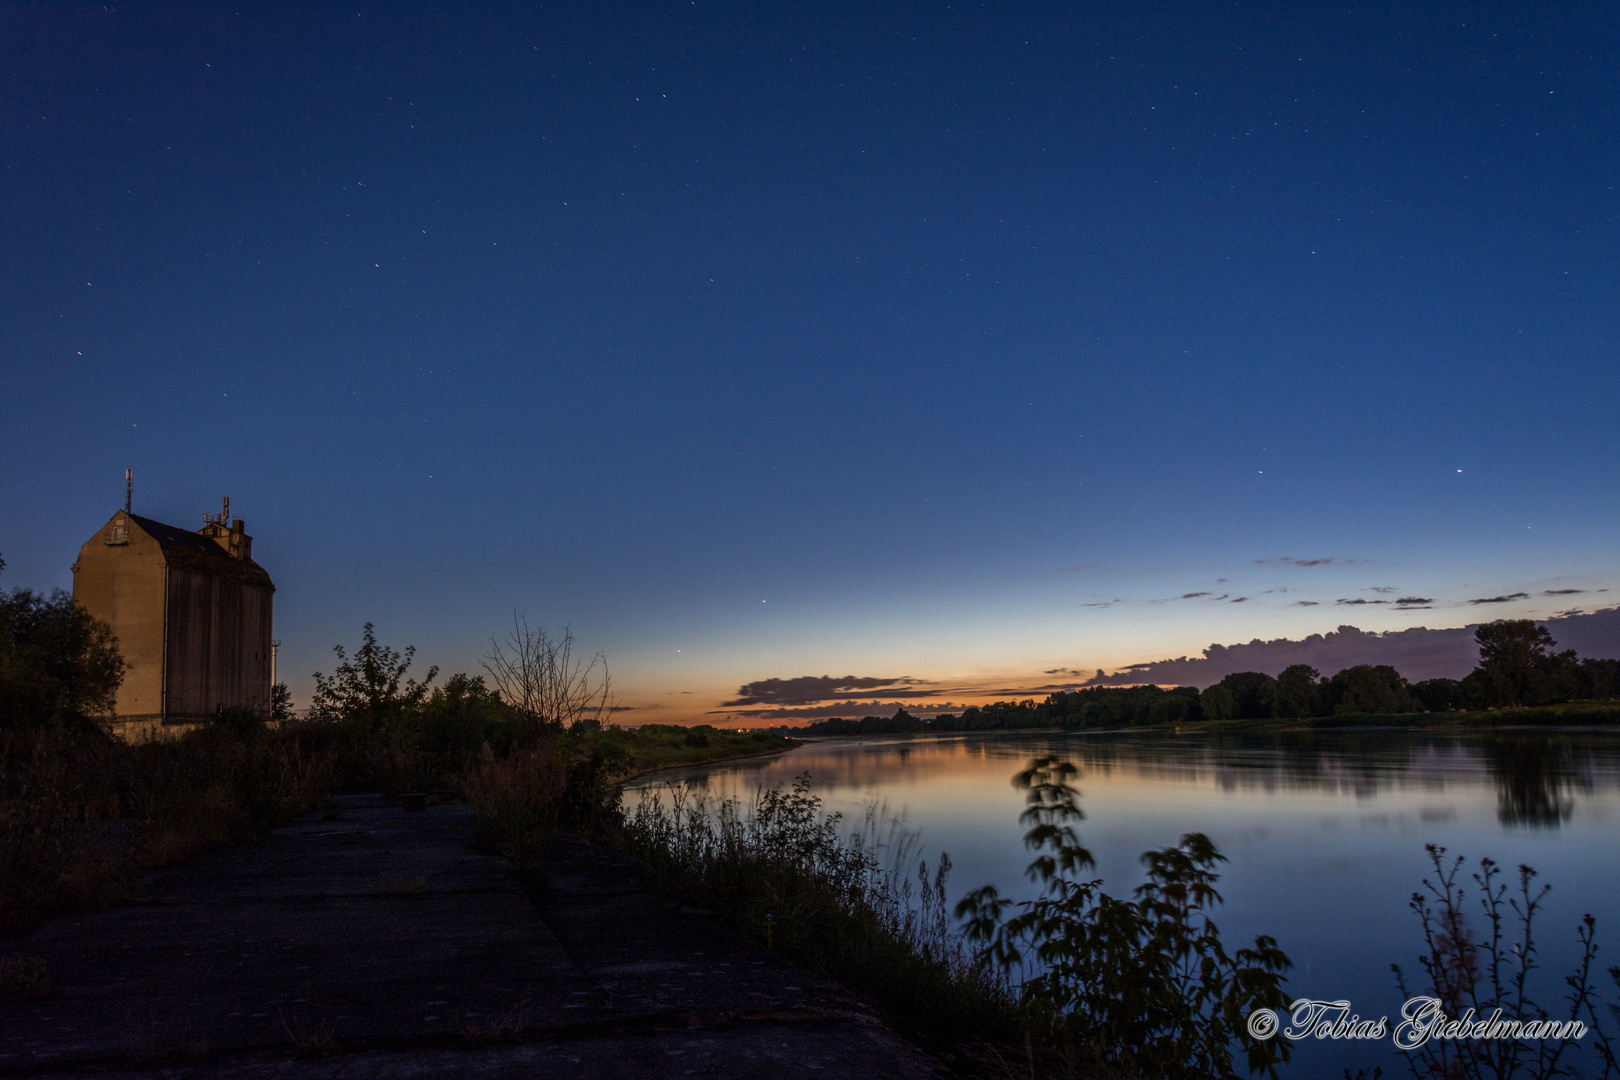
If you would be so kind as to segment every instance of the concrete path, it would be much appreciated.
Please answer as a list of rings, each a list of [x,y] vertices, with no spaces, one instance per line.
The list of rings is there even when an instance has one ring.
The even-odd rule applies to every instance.
[[[342,798],[337,820],[301,819],[264,842],[228,849],[154,876],[144,902],[91,916],[56,920],[0,950],[45,958],[54,990],[41,1001],[0,1005],[0,1077],[62,1075],[153,1077],[453,1077],[556,1076],[738,1077],[828,1076],[917,1078],[938,1075],[936,1063],[885,1029],[859,997],[732,940],[705,912],[679,909],[644,891],[627,859],[566,841],[553,853],[552,890],[538,911],[497,859],[471,851],[471,814],[458,804],[409,813],[379,797]]]

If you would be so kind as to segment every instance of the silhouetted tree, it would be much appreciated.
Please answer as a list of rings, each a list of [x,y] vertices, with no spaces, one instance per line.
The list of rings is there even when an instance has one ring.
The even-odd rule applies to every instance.
[[[1568,697],[1579,685],[1579,668],[1574,650],[1552,654],[1554,642],[1549,630],[1531,620],[1500,620],[1477,627],[1475,636],[1480,648],[1480,663],[1474,674],[1477,691],[1482,691],[1488,704],[1511,707],[1541,704]]]
[[[372,623],[367,622],[363,630],[363,643],[350,661],[342,645],[334,646],[340,663],[331,679],[315,672],[316,691],[311,705],[316,714],[331,719],[347,719],[385,725],[396,725],[421,708],[427,697],[429,685],[436,676],[439,668],[433,666],[421,682],[403,679],[414,658],[415,646],[408,646],[403,656],[391,648],[378,644]]]
[[[1358,665],[1336,673],[1323,689],[1332,702],[1332,711],[1336,714],[1375,713],[1407,713],[1415,711],[1415,702],[1408,689],[1406,681],[1395,668],[1389,665]]]
[[[587,660],[574,654],[575,638],[566,626],[561,636],[554,638],[542,627],[531,627],[522,615],[514,615],[513,628],[504,642],[492,638],[491,651],[481,663],[503,699],[519,714],[538,729],[597,728],[611,718],[615,705],[611,692],[611,678],[605,656],[599,652]]]
[[[1412,695],[1425,710],[1433,712],[1446,711],[1460,707],[1463,701],[1462,685],[1459,681],[1445,678],[1434,678],[1411,685],[1410,690]]]
[[[100,717],[112,711],[125,668],[110,628],[73,603],[71,596],[58,588],[47,596],[24,588],[8,592],[0,590],[0,726],[15,728],[46,723],[65,715]]]
[[[1301,718],[1317,715],[1320,699],[1317,684],[1319,673],[1315,668],[1305,664],[1296,664],[1286,668],[1277,676],[1274,707],[1275,716]]]
[[[290,689],[285,682],[278,682],[272,686],[271,697],[270,719],[277,721],[290,719],[292,714]]]
[[[1205,718],[1212,721],[1229,719],[1234,715],[1236,703],[1231,691],[1221,684],[1217,684],[1204,690],[1199,697]]]
[[[1241,719],[1258,719],[1274,716],[1277,680],[1260,672],[1241,672],[1228,675],[1219,683],[1231,693],[1234,703],[1234,717]]]

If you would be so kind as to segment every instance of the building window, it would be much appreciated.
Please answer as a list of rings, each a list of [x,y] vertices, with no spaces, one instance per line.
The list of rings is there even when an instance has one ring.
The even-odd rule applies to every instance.
[[[120,523],[113,526],[108,543],[114,545],[121,545],[127,543],[126,530],[124,525]]]

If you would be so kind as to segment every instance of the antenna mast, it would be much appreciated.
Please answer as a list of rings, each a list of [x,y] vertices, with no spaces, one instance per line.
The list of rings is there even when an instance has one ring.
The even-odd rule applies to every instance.
[[[126,514],[131,513],[132,493],[133,469],[126,469],[126,499],[125,510]]]

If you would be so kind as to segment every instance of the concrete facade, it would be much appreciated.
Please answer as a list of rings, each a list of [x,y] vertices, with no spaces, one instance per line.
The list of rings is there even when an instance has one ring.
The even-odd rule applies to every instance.
[[[126,736],[151,735],[167,725],[195,724],[212,718],[219,708],[249,708],[268,716],[271,692],[273,584],[267,572],[251,558],[252,541],[241,519],[210,521],[196,533],[120,510],[82,546],[74,568],[74,602],[111,627],[127,668],[112,718]]]

